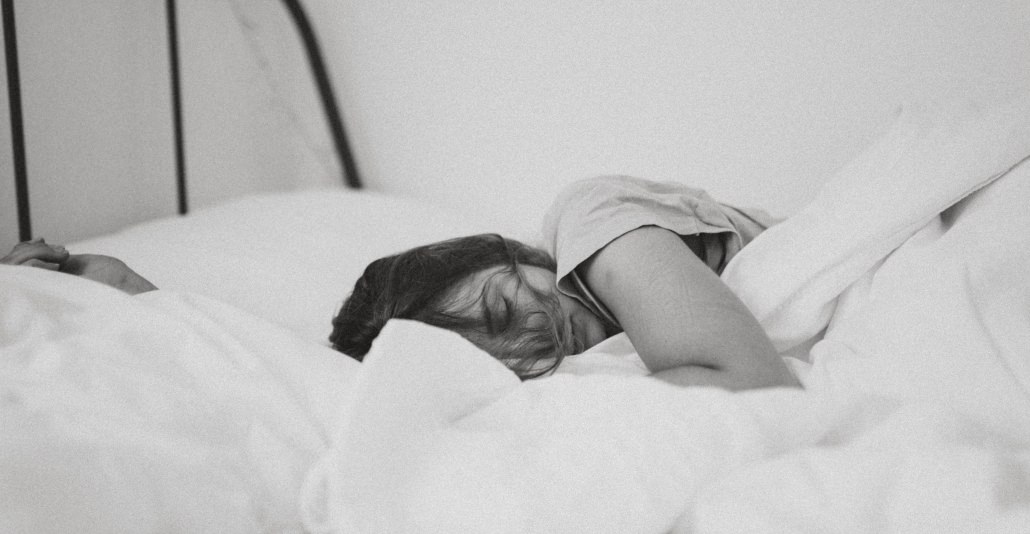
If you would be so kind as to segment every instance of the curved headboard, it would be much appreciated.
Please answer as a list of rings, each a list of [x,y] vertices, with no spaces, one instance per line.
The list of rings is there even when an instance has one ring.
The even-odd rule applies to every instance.
[[[12,153],[19,234],[19,240],[32,239],[32,231],[25,149],[20,77],[18,61],[14,0],[1,0],[5,57],[7,69],[7,85],[12,137]],[[283,0],[283,4],[292,19],[304,48],[337,156],[341,164],[343,184],[350,188],[360,189],[362,184],[339,110],[325,62],[314,31],[300,0]],[[188,196],[185,163],[185,144],[182,120],[181,77],[179,51],[176,0],[165,0],[172,103],[171,104],[176,175],[178,212],[182,214],[188,213]]]

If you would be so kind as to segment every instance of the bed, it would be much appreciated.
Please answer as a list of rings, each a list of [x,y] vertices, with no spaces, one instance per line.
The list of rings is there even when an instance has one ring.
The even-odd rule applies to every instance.
[[[133,297],[82,279],[40,269],[0,265],[0,523],[11,532],[699,532],[1025,532],[1030,520],[1030,214],[1030,93],[1003,105],[924,104],[905,107],[890,130],[834,176],[810,204],[760,237],[735,258],[722,277],[753,311],[806,387],[733,393],[707,388],[677,388],[649,379],[625,336],[616,336],[566,362],[553,376],[524,382],[458,335],[407,320],[389,323],[361,364],[328,348],[329,320],[366,264],[377,257],[429,241],[491,230],[490,223],[415,199],[342,188],[256,195],[69,245],[71,252],[118,256],[162,290]],[[529,221],[520,238],[536,239]]]
[[[343,189],[256,196],[69,246],[122,258],[163,290],[135,297],[57,272],[15,267],[0,268],[3,295],[2,450],[0,461],[4,522],[33,531],[454,532],[1022,531],[1030,521],[1030,238],[1029,100],[998,109],[909,109],[891,131],[836,176],[811,205],[765,234],[735,259],[723,277],[747,302],[804,381],[806,391],[769,390],[740,393],[668,387],[644,376],[625,338],[611,338],[549,377],[524,383],[459,336],[414,322],[391,322],[361,365],[326,347],[329,318],[368,259],[425,241],[482,230],[466,218],[407,199]]]

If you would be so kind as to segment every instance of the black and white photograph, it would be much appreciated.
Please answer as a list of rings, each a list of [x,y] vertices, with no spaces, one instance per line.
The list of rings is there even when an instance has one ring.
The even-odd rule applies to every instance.
[[[1030,3],[1026,0],[726,0],[0,0],[4,54],[0,69],[0,534],[449,534],[1030,533]]]

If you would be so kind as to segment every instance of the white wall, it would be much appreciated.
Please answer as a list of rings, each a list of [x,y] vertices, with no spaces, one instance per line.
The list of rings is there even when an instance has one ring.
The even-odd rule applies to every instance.
[[[165,0],[15,0],[34,234],[56,243],[66,243],[115,230],[151,218],[173,215],[176,211],[174,158],[165,9]],[[322,129],[310,134],[301,132],[296,112],[306,113],[308,123],[317,120],[312,90],[304,69],[284,87],[273,87],[248,35],[259,41],[273,40],[272,52],[277,62],[306,69],[291,25],[278,3],[271,0],[248,2],[254,12],[244,21],[230,0],[178,0],[187,151],[187,174],[191,209],[200,208],[243,193],[332,184],[333,155],[305,136],[324,135]],[[17,240],[8,108],[4,89],[0,119],[0,250],[7,251]]]
[[[570,2],[523,0],[519,2],[360,0],[341,2],[309,0],[330,49],[362,169],[373,186],[390,191],[406,191],[467,205],[472,201],[509,217],[535,218],[560,185],[579,177],[608,172],[694,183],[725,199],[791,213],[810,197],[819,183],[884,129],[898,106],[909,99],[955,95],[992,100],[1030,83],[1030,2],[934,0],[881,1],[825,0],[755,2],[651,1],[620,0]]]
[[[168,112],[168,82],[161,72],[150,66],[165,64],[163,14],[150,8],[160,2],[47,0],[42,2],[16,1],[17,26],[27,158],[34,234],[60,243],[94,233],[112,230],[137,219],[173,213],[174,209]]]
[[[479,0],[306,0],[327,52],[360,169],[370,187],[493,212],[500,227],[533,225],[555,192],[567,181],[596,174],[623,173],[695,184],[730,202],[760,205],[784,215],[797,209],[825,178],[887,127],[896,108],[906,100],[955,95],[991,100],[1030,86],[1030,3],[1024,0],[786,1],[767,2],[635,1],[628,0],[484,2]],[[18,5],[35,233],[61,242],[106,231],[141,219],[175,212],[163,0],[19,0]],[[278,0],[179,0],[191,207],[201,207],[247,192],[338,183],[338,169],[296,34]],[[12,243],[13,200],[7,139],[0,137],[0,246]]]
[[[285,10],[277,0],[179,0],[188,174],[191,206],[199,208],[247,193],[340,184],[339,169],[329,144],[325,127],[300,41]]]

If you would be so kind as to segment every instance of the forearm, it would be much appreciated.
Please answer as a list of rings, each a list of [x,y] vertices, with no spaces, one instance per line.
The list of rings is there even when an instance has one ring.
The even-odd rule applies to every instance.
[[[0,258],[0,264],[32,266],[49,270],[54,270],[92,280],[118,289],[133,295],[155,290],[158,288],[134,271],[119,259],[108,256],[90,254],[72,255],[63,247],[48,244],[41,238],[17,244],[10,253]]]
[[[129,271],[126,275],[117,282],[107,284],[131,295],[135,295],[159,289],[155,285],[133,271]]]
[[[681,386],[704,386],[724,388],[733,391],[773,387],[801,387],[800,383],[785,366],[763,366],[750,370],[744,370],[708,367],[698,365],[685,364],[653,372],[650,376],[668,383]]]
[[[691,332],[699,334],[692,337],[680,335],[656,335],[654,331],[640,332],[639,328],[633,331],[639,336],[647,336],[658,339],[640,340],[640,357],[654,376],[668,382],[684,385],[716,386],[734,390],[782,386],[801,386],[778,354],[758,322],[739,301],[729,301],[707,302],[700,306],[705,312],[692,314],[689,328],[680,329],[678,333]]]
[[[664,382],[679,386],[697,386],[716,387],[734,391],[772,387],[800,387],[799,383],[792,375],[788,377],[753,377],[747,380],[742,375],[704,367],[687,365],[668,369],[650,374],[650,376]]]
[[[757,321],[738,298],[682,242],[677,234],[655,227],[644,227],[626,234],[611,243],[582,265],[581,274],[620,322],[642,360],[657,378],[682,385],[707,385],[735,389],[798,385]]]
[[[113,287],[131,295],[135,295],[158,289],[155,285],[135,272],[119,259],[107,256],[87,254],[81,255],[71,255],[61,265],[60,271],[95,281]]]

